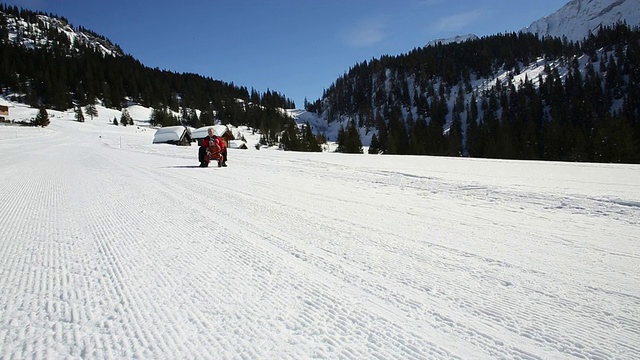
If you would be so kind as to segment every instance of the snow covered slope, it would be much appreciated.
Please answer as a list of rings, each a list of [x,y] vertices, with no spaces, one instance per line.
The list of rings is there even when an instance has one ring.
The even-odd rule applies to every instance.
[[[564,6],[554,13],[535,21],[519,31],[525,32],[536,33],[540,36],[567,37],[568,40],[579,41],[586,37],[590,31],[595,33],[602,26],[612,25],[621,22],[625,22],[629,25],[634,26],[640,25],[640,1],[636,0],[571,0]],[[433,40],[424,46],[434,45],[439,42],[443,44],[473,40],[478,36],[471,34]]]
[[[51,125],[43,129],[0,126],[0,358],[93,358],[394,359],[639,359],[640,329],[640,165],[548,163],[433,157],[353,155],[229,149],[229,168],[197,168],[197,148],[152,143],[154,132],[138,126],[118,127],[109,124],[118,114],[100,107],[98,119],[74,122],[72,112],[50,112]],[[36,110],[17,106],[10,109],[16,118],[35,116]],[[130,110],[134,118],[144,110]]]
[[[10,13],[4,13],[0,11],[6,24],[7,36],[8,40],[14,43],[30,49],[47,47],[52,46],[60,46],[56,32],[65,36],[68,41],[69,51],[78,51],[77,46],[82,45],[91,48],[100,53],[106,56],[123,56],[124,54],[120,48],[107,39],[92,32],[85,30],[75,29],[64,20],[60,18],[41,14],[37,15],[38,21],[29,22]]]
[[[479,37],[474,34],[467,34],[465,35],[460,35],[448,38],[441,38],[433,40],[428,42],[425,46],[434,46],[438,44],[445,45],[451,43],[461,43],[467,41],[475,40]]]
[[[587,36],[590,31],[595,33],[601,26],[612,25],[618,22],[625,22],[629,25],[634,26],[640,25],[640,1],[636,0],[572,0],[556,12],[536,21],[520,31],[527,32],[536,33],[542,36],[548,35],[556,37],[561,37],[566,36],[568,40],[578,41]]]

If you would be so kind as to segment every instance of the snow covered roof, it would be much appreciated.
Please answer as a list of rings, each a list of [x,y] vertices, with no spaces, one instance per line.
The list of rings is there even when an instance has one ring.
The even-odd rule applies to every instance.
[[[12,106],[9,102],[2,98],[0,98],[0,106],[12,107]]]
[[[206,137],[208,133],[208,128],[213,128],[215,136],[221,136],[227,132],[231,130],[225,125],[214,125],[212,126],[206,126],[198,128],[193,131],[192,132],[192,138],[195,139],[201,139]]]
[[[183,126],[170,126],[168,127],[159,128],[156,132],[154,136],[153,143],[165,143],[171,141],[179,141],[183,136],[185,132],[189,132],[189,129]]]
[[[246,149],[248,148],[246,142],[241,140],[233,140],[229,141],[229,148],[240,149]]]

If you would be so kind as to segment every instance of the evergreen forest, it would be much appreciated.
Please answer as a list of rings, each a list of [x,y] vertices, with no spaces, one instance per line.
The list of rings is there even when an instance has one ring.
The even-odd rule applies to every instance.
[[[640,163],[640,29],[623,24],[602,28],[579,42],[524,33],[499,34],[459,43],[439,44],[418,48],[398,56],[385,56],[356,64],[324,91],[322,98],[310,103],[305,100],[304,108],[330,123],[339,121],[338,152],[363,152],[362,135],[370,139],[368,153],[483,157],[511,159]],[[191,73],[178,73],[145,66],[105,38],[84,28],[73,29],[91,41],[71,40],[61,28],[71,26],[65,18],[0,4],[0,94],[35,107],[61,110],[91,108],[97,103],[119,110],[133,104],[154,108],[151,125],[162,126],[181,124],[199,127],[217,123],[249,126],[262,134],[261,143],[280,146],[285,150],[320,151],[326,134],[315,134],[309,124],[298,124],[281,109],[295,109],[295,104],[280,93],[269,90],[265,93]],[[39,46],[24,46],[28,41]]]
[[[583,42],[570,42],[557,38],[539,38],[532,34],[518,33],[502,34],[465,42],[419,48],[400,56],[386,56],[357,64],[341,77],[324,93],[323,98],[312,103],[305,102],[305,109],[324,115],[330,121],[353,122],[366,133],[373,132],[369,153],[460,156],[513,159],[638,163],[640,159],[640,31],[622,23],[589,35]],[[534,78],[520,76],[528,65],[536,63],[544,68]]]
[[[179,73],[147,67],[104,38],[82,27],[75,30],[95,39],[102,44],[112,45],[113,55],[106,55],[90,45],[71,41],[57,26],[51,26],[47,21],[55,20],[66,26],[68,21],[62,17],[0,4],[0,91],[4,94],[11,94],[11,99],[39,108],[43,107],[59,110],[76,109],[92,105],[99,101],[106,107],[120,109],[133,103],[154,108],[151,125],[164,126],[182,124],[197,127],[213,125],[215,121],[236,126],[245,125],[260,131],[266,144],[279,143],[282,132],[294,123],[293,119],[282,113],[281,108],[294,108],[295,104],[280,93],[268,90],[265,93],[191,73]],[[34,42],[46,37],[46,46],[24,47],[19,39],[10,41],[10,19],[19,20],[29,23],[27,31],[18,28],[18,37],[32,37]],[[170,115],[170,111],[181,113],[179,117]],[[44,33],[35,29],[47,29]]]

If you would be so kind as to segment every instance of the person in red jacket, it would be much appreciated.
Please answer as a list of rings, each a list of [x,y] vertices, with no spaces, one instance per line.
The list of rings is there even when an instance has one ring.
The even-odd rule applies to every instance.
[[[214,138],[221,150],[220,151],[221,156],[219,160],[218,165],[220,167],[227,167],[226,160],[227,162],[227,147],[226,143],[224,139],[215,135],[214,134]]]
[[[221,166],[221,147],[216,135],[214,133],[213,128],[208,128],[208,136],[202,139],[200,148],[199,149],[199,155],[200,167],[208,167],[209,162],[212,158],[218,160],[219,166]]]

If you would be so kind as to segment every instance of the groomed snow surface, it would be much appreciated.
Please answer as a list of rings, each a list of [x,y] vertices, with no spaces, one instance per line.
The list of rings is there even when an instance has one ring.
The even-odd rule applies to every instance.
[[[52,122],[46,129],[0,126],[0,359],[51,358],[292,359],[640,359],[640,165],[506,161],[481,159],[284,152],[266,149],[229,150],[229,168],[197,168],[197,148],[152,143],[153,129],[110,126],[114,115],[100,108],[101,117],[78,124],[71,113],[50,112]]]

